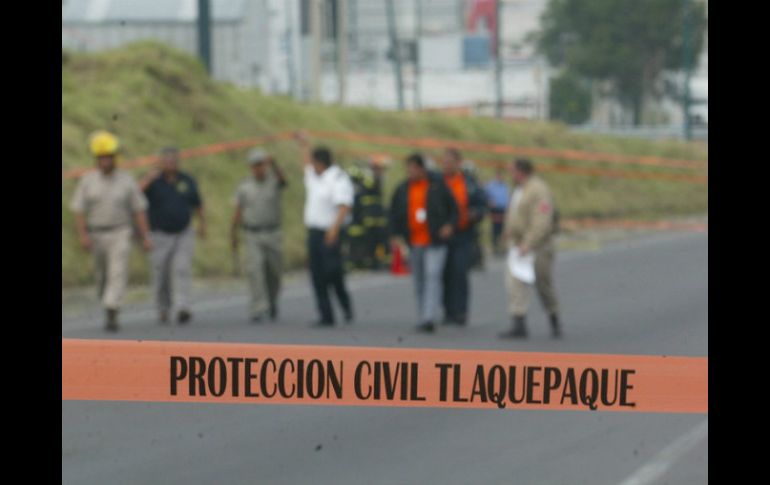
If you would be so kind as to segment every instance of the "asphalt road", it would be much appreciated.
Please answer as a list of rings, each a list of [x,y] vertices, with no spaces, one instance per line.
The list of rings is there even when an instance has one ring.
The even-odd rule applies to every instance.
[[[708,482],[708,417],[704,415],[559,411],[415,409],[303,406],[96,402],[62,401],[62,482],[66,484],[134,483],[206,483],[431,484],[700,484]],[[349,279],[358,319],[353,325],[311,330],[305,323],[314,317],[314,304],[304,277],[284,289],[280,322],[252,325],[246,321],[246,293],[198,299],[194,322],[188,327],[160,327],[150,310],[123,315],[123,329],[115,338],[136,339],[421,347],[560,352],[708,356],[708,235],[693,233],[655,233],[608,245],[597,251],[559,253],[555,273],[564,313],[565,339],[550,341],[546,317],[537,303],[530,313],[530,338],[525,341],[500,341],[495,334],[508,326],[501,263],[489,263],[486,271],[473,273],[471,320],[469,328],[440,328],[435,336],[414,333],[415,308],[410,279],[378,275],[353,276]],[[105,338],[99,319],[63,320],[62,337]]]

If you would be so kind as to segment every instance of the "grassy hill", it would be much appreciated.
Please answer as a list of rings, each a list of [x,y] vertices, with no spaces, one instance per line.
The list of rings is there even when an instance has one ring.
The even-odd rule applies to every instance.
[[[62,169],[89,166],[93,163],[87,151],[87,138],[93,130],[105,128],[119,135],[124,149],[124,160],[155,153],[162,145],[175,144],[184,148],[253,137],[298,128],[416,137],[429,137],[515,145],[695,159],[707,159],[707,146],[674,142],[660,142],[571,134],[563,125],[534,122],[507,123],[489,119],[453,117],[439,114],[385,112],[374,109],[302,104],[281,96],[266,96],[255,90],[246,90],[210,79],[195,58],[157,43],[143,42],[118,50],[95,54],[62,53]],[[544,176],[552,184],[565,217],[591,216],[649,218],[702,212],[707,211],[707,186],[664,181],[628,180],[549,173]],[[196,277],[221,277],[231,274],[233,267],[227,236],[234,188],[247,173],[245,150],[186,160],[182,166],[199,179],[207,209],[210,237],[198,245],[194,265]],[[287,267],[295,267],[305,262],[304,235],[301,219],[304,192],[298,153],[291,141],[267,145],[292,180],[284,197],[285,225],[285,252]],[[72,216],[67,207],[76,181],[62,182],[62,286],[91,284],[91,259],[78,248]],[[132,281],[147,281],[147,262],[137,249],[132,258]],[[327,142],[334,150],[383,151],[385,147],[358,142]],[[402,164],[397,163],[388,171],[386,186],[389,192],[404,175]],[[615,164],[583,163],[579,166],[618,168]],[[535,160],[542,164],[570,164],[559,160]],[[339,161],[343,166],[352,161],[343,157]],[[410,150],[394,149],[397,156]],[[482,169],[482,179],[490,175]]]

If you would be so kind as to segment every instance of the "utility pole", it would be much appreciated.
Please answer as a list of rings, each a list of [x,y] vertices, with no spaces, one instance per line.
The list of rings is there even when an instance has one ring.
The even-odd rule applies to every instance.
[[[293,32],[294,16],[292,5],[294,0],[290,0],[285,4],[286,28],[286,32],[287,66],[288,93],[290,97],[294,97],[296,92],[296,78],[294,68],[294,36]]]
[[[690,85],[692,58],[692,29],[690,15],[690,7],[689,0],[683,0],[682,4],[684,9],[683,18],[683,28],[682,33],[683,37],[682,48],[682,61],[684,73],[683,100],[682,106],[683,110],[684,132],[684,136],[685,140],[691,140],[692,136],[691,130],[690,109],[691,100]]]
[[[421,81],[420,58],[419,52],[420,40],[422,32],[422,0],[415,0],[415,17],[416,21],[415,44],[415,52],[414,67],[415,77],[414,100],[414,107],[415,111],[419,111],[421,108]]]
[[[199,55],[206,69],[207,73],[211,74],[211,52],[210,29],[210,0],[198,0],[198,17],[197,21],[198,33],[198,47]]]
[[[321,0],[309,0],[310,32],[310,96],[311,102],[320,102],[320,97],[321,56]]]
[[[494,35],[495,57],[495,87],[496,93],[495,114],[497,118],[502,118],[503,104],[502,70],[501,26],[502,22],[501,9],[501,0],[495,0],[495,14],[496,18]]]
[[[393,0],[386,0],[386,9],[391,49],[393,60],[394,72],[396,80],[396,87],[398,99],[398,110],[404,110],[403,82],[400,50],[398,45],[396,33],[395,16]]]
[[[336,43],[337,65],[338,75],[338,104],[344,104],[346,91],[346,81],[348,45],[347,10],[347,0],[336,0],[336,32],[337,36]]]

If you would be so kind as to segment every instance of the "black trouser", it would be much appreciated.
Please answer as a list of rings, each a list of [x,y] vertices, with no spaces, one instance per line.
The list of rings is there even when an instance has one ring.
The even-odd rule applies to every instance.
[[[490,210],[492,231],[492,239],[493,247],[497,252],[500,248],[500,237],[502,233],[504,220],[505,209],[494,208]]]
[[[346,316],[352,316],[352,309],[349,295],[345,286],[342,256],[339,239],[333,246],[327,246],[324,240],[325,231],[320,229],[308,229],[308,251],[311,276],[316,302],[321,318],[322,323],[334,324],[334,316],[331,301],[328,290],[328,286],[333,286],[340,304]]]
[[[448,246],[448,253],[443,278],[444,282],[443,301],[446,316],[450,318],[467,317],[470,287],[469,278],[469,273],[472,263],[473,255],[474,233],[473,229],[455,233]]]

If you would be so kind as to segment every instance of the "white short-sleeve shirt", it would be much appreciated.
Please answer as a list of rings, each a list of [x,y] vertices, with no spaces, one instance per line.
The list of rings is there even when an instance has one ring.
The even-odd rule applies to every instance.
[[[337,216],[339,206],[344,205],[352,207],[354,199],[354,188],[349,176],[338,165],[330,165],[321,175],[317,175],[311,166],[306,166],[304,178],[306,193],[304,212],[304,221],[307,228],[322,229],[327,229],[332,226]]]

